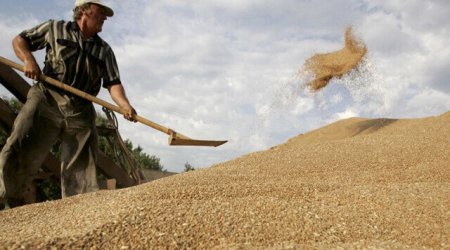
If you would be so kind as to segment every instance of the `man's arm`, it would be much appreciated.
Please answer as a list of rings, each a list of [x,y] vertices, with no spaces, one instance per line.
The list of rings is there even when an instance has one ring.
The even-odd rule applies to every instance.
[[[136,122],[136,116],[137,114],[133,107],[131,106],[123,88],[122,84],[116,84],[107,87],[111,97],[115,103],[119,105],[119,107],[125,110],[124,117],[126,119],[131,121]]]
[[[38,80],[41,73],[41,71],[37,63],[35,58],[30,49],[29,45],[25,39],[18,35],[13,40],[12,44],[16,55],[20,60],[24,62],[24,72],[25,76],[35,80]]]

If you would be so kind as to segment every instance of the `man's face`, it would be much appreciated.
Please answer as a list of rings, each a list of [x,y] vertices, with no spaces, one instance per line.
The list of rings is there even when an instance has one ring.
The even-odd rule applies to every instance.
[[[85,13],[87,24],[90,30],[96,33],[100,32],[102,31],[102,27],[104,22],[107,18],[105,14],[105,9],[101,6],[95,4],[91,4],[90,7]]]

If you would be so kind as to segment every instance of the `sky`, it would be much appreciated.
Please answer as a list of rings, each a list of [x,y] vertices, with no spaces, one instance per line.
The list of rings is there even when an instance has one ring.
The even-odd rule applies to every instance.
[[[254,152],[268,149],[285,142],[291,138],[339,120],[351,117],[383,118],[417,118],[439,115],[450,110],[450,23],[448,19],[450,0],[392,0],[380,1],[358,0],[217,0],[213,1],[187,0],[103,0],[115,10],[115,15],[107,20],[100,35],[113,49],[119,65],[122,83],[131,102],[141,116],[196,139],[229,141],[218,148],[168,146],[168,136],[144,125],[131,123],[119,116],[119,129],[123,137],[142,147],[147,154],[158,156],[166,171],[182,172],[186,162],[195,168],[204,168]],[[0,11],[0,55],[18,61],[12,50],[11,41],[19,32],[50,19],[70,20],[74,1],[48,0],[2,0]],[[334,51],[343,47],[345,28],[352,26],[356,36],[368,46],[368,54],[359,68],[340,79],[335,79],[323,90],[313,93],[304,88],[307,77],[301,73],[305,60],[315,54]],[[113,102],[104,88],[98,97]],[[36,57],[42,66],[44,54],[37,51]],[[0,96],[11,96],[4,88],[0,86]]]

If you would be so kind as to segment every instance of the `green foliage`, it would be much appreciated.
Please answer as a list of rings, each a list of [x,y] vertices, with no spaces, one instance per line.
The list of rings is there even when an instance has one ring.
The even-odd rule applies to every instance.
[[[137,164],[140,168],[146,169],[163,171],[163,167],[160,162],[160,158],[156,157],[157,156],[151,155],[151,156],[144,152],[143,151],[142,147],[138,146],[135,148],[133,148],[133,144],[130,140],[126,139],[124,142],[127,148],[131,153],[133,158],[136,160]]]
[[[8,136],[8,134],[5,130],[0,128],[0,145],[4,145]]]
[[[17,99],[13,97],[9,99],[6,99],[6,101],[10,107],[14,112],[15,113],[17,114],[23,106],[23,103],[22,103]]]
[[[55,157],[57,159],[60,161],[61,161],[61,151],[60,149],[61,141],[58,140],[52,147],[50,151]]]
[[[97,111],[96,121],[96,125],[99,126],[103,126],[108,127],[110,124],[109,120],[101,113],[98,113]]]
[[[2,97],[2,98],[10,107],[13,111],[13,112],[17,114],[19,112],[23,105],[18,99],[14,98],[12,98]],[[9,133],[2,128],[0,128],[0,145],[4,145],[8,136],[9,136]]]
[[[186,162],[184,166],[184,172],[194,171],[195,169],[192,165],[187,162]]]
[[[37,187],[37,191],[38,199],[43,201],[50,200],[54,200],[61,199],[61,191],[60,187],[56,184],[56,180],[53,180],[50,178],[42,180],[36,183]]]
[[[153,155],[149,155],[143,151],[143,148],[138,145],[137,147],[134,147],[132,143],[128,138],[124,142],[125,146],[128,150],[135,162],[137,167],[145,169],[156,170],[163,171],[163,167],[160,162],[160,158]],[[122,165],[121,164],[115,155],[114,150],[111,146],[111,144],[107,137],[99,137],[99,148],[108,156],[118,165]],[[101,114],[97,114],[97,118],[96,123],[97,126],[104,126],[108,127],[110,123],[106,117]],[[109,140],[113,140],[111,137]]]

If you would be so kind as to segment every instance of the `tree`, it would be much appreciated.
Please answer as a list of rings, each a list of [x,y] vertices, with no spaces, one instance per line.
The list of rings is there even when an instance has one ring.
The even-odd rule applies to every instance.
[[[184,166],[184,172],[194,171],[195,169],[194,167],[187,162],[186,162]]]
[[[23,103],[22,103],[17,99],[13,97],[5,100],[13,111],[13,112],[17,114],[23,106]]]
[[[3,97],[4,101],[9,105],[13,112],[17,114],[19,112],[23,105],[18,99],[14,98],[7,98]],[[0,128],[0,145],[4,145],[6,141],[6,140],[9,135],[8,131],[4,130],[5,129]]]
[[[8,135],[6,131],[2,129],[0,129],[0,145],[4,145],[6,141]]]
[[[163,167],[160,162],[160,158],[153,155],[149,155],[143,151],[143,148],[138,145],[135,149],[133,143],[128,139],[124,140],[125,148],[129,151],[136,164],[139,168],[163,171]],[[99,148],[119,166],[123,164],[120,160],[115,151],[119,151],[119,145],[115,142],[113,138],[99,137]],[[111,127],[115,126],[111,126],[111,122],[102,114],[97,113],[96,126]],[[113,121],[116,117],[110,117]]]
[[[143,148],[138,145],[136,148],[133,148],[133,144],[130,140],[126,139],[124,142],[129,151],[131,152],[133,157],[136,161],[138,165],[140,168],[154,170],[163,171],[163,167],[160,162],[160,158],[156,157],[157,156],[151,155],[151,156],[144,152],[143,153]]]

